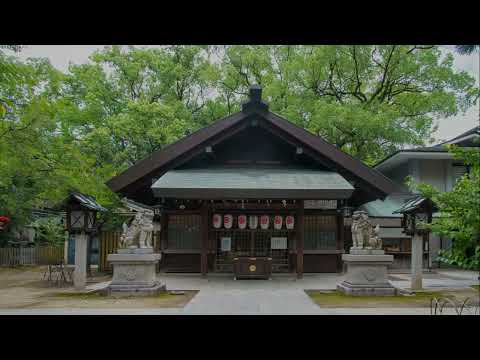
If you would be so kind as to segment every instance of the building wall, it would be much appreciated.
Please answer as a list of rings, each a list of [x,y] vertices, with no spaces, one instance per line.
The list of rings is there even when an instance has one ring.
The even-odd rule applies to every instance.
[[[399,184],[403,184],[405,177],[409,175],[416,181],[431,184],[441,191],[451,191],[455,183],[455,170],[457,163],[452,160],[430,159],[410,159],[407,163],[397,167],[387,172],[383,173]]]
[[[413,178],[416,182],[423,182],[431,184],[441,191],[449,191],[452,189],[454,181],[453,166],[453,160],[427,159],[409,159],[408,161],[392,169],[381,172],[403,188],[403,190],[408,191],[405,181],[406,177],[409,176]]]
[[[448,164],[443,160],[419,160],[420,176],[419,180],[422,182],[427,183],[435,187],[441,191],[446,191],[447,175],[447,171],[446,169]]]
[[[387,171],[384,171],[383,174],[402,187],[403,190],[406,191],[408,190],[407,186],[404,185],[405,179],[410,173],[409,172],[409,167],[408,163],[404,163],[394,168]]]
[[[440,191],[451,191],[456,181],[454,164],[459,165],[454,160],[430,159],[410,159],[408,162],[383,173],[401,186],[407,176],[411,176],[415,181],[427,183],[434,186]],[[439,249],[448,249],[451,245],[451,239],[439,236],[434,234],[430,234],[428,265],[430,267],[436,267]],[[378,223],[382,226],[396,226],[400,227],[400,219],[372,218],[374,223]]]

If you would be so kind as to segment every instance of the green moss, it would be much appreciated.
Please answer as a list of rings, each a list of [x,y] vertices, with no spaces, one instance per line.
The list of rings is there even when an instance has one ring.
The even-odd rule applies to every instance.
[[[413,295],[381,296],[353,296],[345,294],[337,290],[327,291],[306,290],[307,295],[320,306],[341,307],[379,307],[383,306],[387,307],[406,306],[426,306],[430,304],[430,299],[439,295],[439,293],[429,292],[418,292]]]
[[[166,299],[179,298],[188,296],[186,292],[184,295],[177,295],[171,294],[167,292],[154,295],[150,296],[143,296],[139,297],[133,296],[114,297],[109,296],[96,292],[87,293],[69,292],[60,292],[50,295],[56,298],[77,299],[127,299],[149,299],[147,298],[154,299]]]
[[[476,290],[480,290],[480,285],[472,285],[471,287]]]
[[[93,293],[85,293],[65,292],[58,292],[60,293],[56,293],[52,294],[53,297],[62,298],[68,298],[81,299],[86,298],[84,299],[95,298],[99,298],[106,297],[101,294],[92,292]]]

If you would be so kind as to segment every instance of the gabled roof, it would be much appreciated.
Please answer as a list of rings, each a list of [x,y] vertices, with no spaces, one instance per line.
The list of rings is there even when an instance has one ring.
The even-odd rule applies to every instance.
[[[435,146],[438,147],[442,147],[442,145],[459,143],[466,140],[480,137],[480,126],[477,126],[459,135],[454,138],[441,143]]]
[[[125,171],[109,180],[106,184],[113,192],[118,192],[133,182],[164,166],[186,152],[205,142],[212,137],[224,131],[230,127],[235,125],[245,118],[245,114],[238,112],[217,121],[206,127],[202,128],[183,138],[161,149],[154,152],[148,157],[139,161]]]
[[[411,199],[403,204],[404,205],[392,213],[396,214],[400,214],[409,213],[417,210],[420,209],[425,206],[431,206],[432,210],[437,208],[431,199],[426,198],[421,196],[422,195],[417,195]]]
[[[408,201],[414,196],[410,193],[400,193],[398,194],[392,194],[382,200],[378,199],[374,201],[369,202],[359,207],[359,210],[363,210],[367,212],[371,217],[387,217],[400,218],[403,216],[395,212],[404,205],[406,201]]]
[[[268,111],[268,105],[261,100],[261,89],[254,87],[251,91],[251,99],[243,105],[241,111],[217,121],[162,149],[154,152],[149,157],[138,162],[122,173],[109,180],[107,184],[113,192],[120,192],[130,185],[149,175],[159,171],[164,172],[171,170],[171,165],[173,161],[181,157],[188,152],[206,145],[211,141],[216,140],[229,130],[241,124],[256,115],[272,127],[294,139],[312,153],[319,155],[325,158],[336,167],[345,171],[369,185],[377,195],[385,196],[396,190],[396,186],[393,182],[378,171],[364,164],[359,160],[345,153],[330,143],[283,118],[278,115]]]
[[[152,185],[152,190],[157,197],[167,197],[201,199],[217,198],[250,199],[258,198],[285,199],[310,199],[314,198],[331,199],[349,199],[355,188],[338,173],[330,171],[298,168],[220,168],[170,170]]]
[[[436,145],[427,147],[420,147],[409,149],[398,150],[384,158],[374,165],[374,168],[377,169],[385,167],[397,166],[399,161],[404,161],[408,158],[435,158],[440,159],[449,158],[453,158],[453,155],[451,155],[445,145],[452,144],[459,144],[459,146],[478,146],[472,142],[474,138],[480,137],[480,126],[477,126],[461,134],[454,138]],[[403,160],[398,159],[403,155]],[[391,163],[392,161],[396,162],[395,164]]]
[[[98,203],[97,203],[95,198],[92,196],[88,195],[75,191],[71,191],[69,195],[62,203],[63,206],[69,203],[74,202],[78,203],[83,206],[92,210],[100,211],[102,212],[107,210]]]

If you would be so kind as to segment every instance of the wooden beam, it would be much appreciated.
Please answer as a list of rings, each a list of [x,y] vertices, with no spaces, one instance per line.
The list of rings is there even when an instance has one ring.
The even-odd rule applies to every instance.
[[[161,226],[160,233],[160,242],[159,247],[160,251],[167,249],[168,235],[168,214],[164,213],[161,215],[160,222]]]
[[[208,218],[209,214],[208,209],[208,204],[205,200],[202,204],[201,213],[201,270],[202,276],[206,276],[208,269],[208,256],[207,258],[208,250]]]
[[[145,174],[138,179],[123,186],[117,190],[113,190],[116,192],[120,192],[131,199],[140,189],[145,187],[151,191],[150,187],[151,185],[151,178],[159,178],[164,175],[168,171],[178,167],[193,159],[195,157],[205,153],[205,146],[203,143],[177,156],[171,161],[147,174]],[[248,122],[241,122],[209,139],[208,146],[212,147],[224,141],[230,137],[240,132],[248,127]],[[131,167],[131,168],[136,167],[138,163]]]
[[[296,237],[297,259],[297,278],[301,279],[303,276],[304,254],[304,200],[297,200],[298,207],[297,212],[297,228]]]

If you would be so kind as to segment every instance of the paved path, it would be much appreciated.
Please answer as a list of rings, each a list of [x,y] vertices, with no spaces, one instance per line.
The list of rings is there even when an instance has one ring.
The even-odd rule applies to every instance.
[[[339,315],[346,314],[385,315],[392,314],[414,314],[429,315],[430,308],[397,308],[343,309],[322,308],[314,303],[305,293],[304,289],[335,289],[337,283],[342,280],[342,276],[335,274],[305,274],[303,279],[297,280],[293,275],[275,275],[272,280],[243,280],[234,281],[231,276],[214,274],[204,278],[196,274],[162,274],[159,278],[166,282],[169,290],[201,290],[184,308],[178,309],[16,309],[0,310],[0,314],[120,314],[148,315],[183,314],[260,314],[264,315],[273,314],[295,314],[310,315],[333,314]],[[441,270],[438,274],[426,274],[424,278],[424,286],[426,290],[445,288],[465,288],[478,283],[478,273],[451,270],[445,271]],[[409,283],[409,276],[405,274],[394,274],[391,281],[394,286],[408,289]]]

